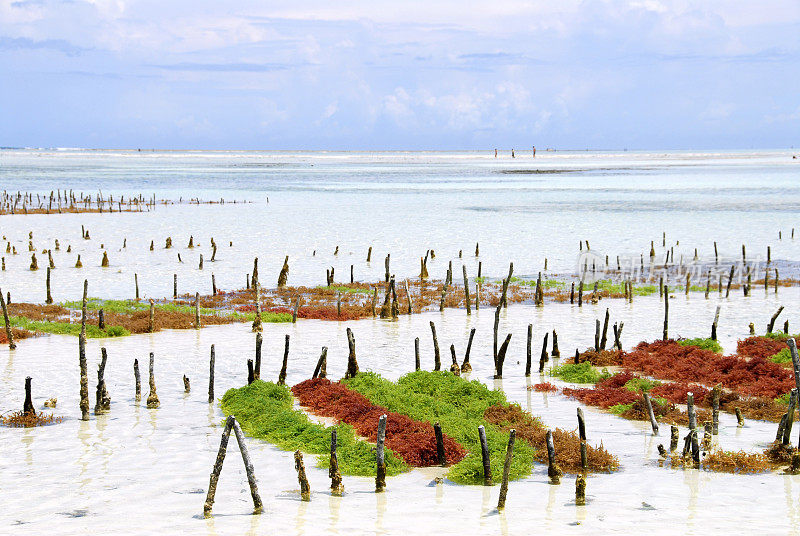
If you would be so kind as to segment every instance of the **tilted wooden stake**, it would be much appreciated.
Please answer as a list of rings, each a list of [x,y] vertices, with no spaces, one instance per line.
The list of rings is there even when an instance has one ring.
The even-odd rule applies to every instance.
[[[96,389],[96,404],[94,410],[95,414],[100,414],[110,409],[110,398],[107,391],[106,384],[104,380],[104,373],[107,360],[107,352],[105,347],[101,347],[101,361],[98,368],[98,381]]]
[[[441,371],[441,360],[439,346],[434,322],[430,320],[429,324],[431,329],[433,339],[434,349],[434,371]]]
[[[285,346],[283,359],[282,366],[279,376],[277,384],[280,385],[285,385],[286,373],[287,373],[288,359],[290,338],[290,334],[285,334]]]
[[[356,355],[355,343],[355,339],[350,328],[346,328],[349,349],[348,362],[345,377],[347,379],[355,377],[359,371]]]
[[[225,457],[231,430],[233,429],[241,452],[246,471],[254,505],[254,514],[260,514],[263,509],[263,505],[257,489],[256,480],[253,467],[244,441],[244,437],[240,428],[233,415],[229,415],[226,420],[226,424],[222,434],[220,445],[215,463],[210,476],[210,482],[206,500],[204,504],[204,517],[209,517],[211,514],[218,482]]]
[[[8,339],[9,347],[12,350],[16,348],[16,344],[14,342],[12,330],[7,309],[6,301],[2,292],[2,289],[0,289],[0,305],[2,306],[2,310],[4,318],[5,328],[7,339]]]
[[[498,509],[503,509],[505,506],[507,495],[509,479],[516,433],[515,429],[511,429],[509,433],[509,438],[505,460],[501,485],[498,503]]]
[[[461,374],[472,372],[472,368],[469,360],[473,339],[475,334],[476,328],[471,328],[470,333],[465,354],[464,359],[461,366]]]
[[[327,347],[322,347],[322,351],[315,368],[312,378],[326,378],[326,371],[327,351]]]

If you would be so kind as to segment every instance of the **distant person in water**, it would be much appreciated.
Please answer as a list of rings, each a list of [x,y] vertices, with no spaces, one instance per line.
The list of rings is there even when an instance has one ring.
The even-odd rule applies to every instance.
[[[495,151],[494,157],[497,158],[498,154],[498,150],[496,148]]]
[[[515,158],[515,155],[513,147],[511,153],[512,158]]]
[[[536,150],[535,146],[532,147],[533,151],[533,158],[535,158],[536,154]]]

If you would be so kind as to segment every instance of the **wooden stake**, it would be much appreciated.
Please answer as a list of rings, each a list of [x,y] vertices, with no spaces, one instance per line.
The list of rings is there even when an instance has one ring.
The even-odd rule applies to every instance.
[[[415,371],[419,371],[421,366],[420,361],[419,339],[419,337],[416,337],[414,342],[415,356]]]
[[[471,315],[470,296],[469,291],[469,287],[466,266],[462,264],[464,286],[465,298],[465,303],[466,307],[467,315]],[[410,311],[410,306],[409,309]]]
[[[88,378],[86,355],[86,328],[87,306],[88,280],[84,280],[82,306],[81,329],[79,337],[79,356],[80,378],[80,406],[83,421],[89,420]]]
[[[346,330],[347,334],[349,350],[347,370],[346,369],[345,379],[353,378],[358,374],[359,368],[357,363],[355,345],[355,341],[354,337],[350,328],[348,327]]]
[[[209,404],[214,402],[214,380],[215,358],[215,347],[212,343],[210,351],[209,373],[208,396],[208,402]]]
[[[285,385],[285,380],[287,371],[289,350],[290,335],[286,333],[285,338],[285,346],[283,359],[282,366],[279,376],[277,384],[280,385]]]
[[[644,392],[643,397],[647,408],[648,414],[653,432],[654,435],[658,435],[659,428],[654,413],[650,397],[648,393]]]
[[[261,364],[262,358],[262,348],[263,338],[261,333],[257,331],[255,341],[255,348],[254,371],[253,375],[255,380],[260,379]]]
[[[509,433],[509,438],[505,460],[498,504],[498,509],[503,509],[505,506],[507,495],[509,478],[512,460],[516,433],[515,429],[511,429]]]
[[[437,448],[437,459],[440,466],[445,467],[447,463],[444,446],[442,430],[440,425],[437,421],[433,426],[436,440]]]
[[[585,422],[583,412],[581,408],[577,408],[577,413],[579,433],[580,444],[581,466],[584,471],[588,470],[588,461],[587,444]]]
[[[469,360],[473,339],[475,334],[476,328],[471,328],[469,336],[464,359],[461,366],[461,373],[463,374],[472,372],[472,368]]]
[[[323,346],[320,357],[315,368],[312,378],[318,378],[316,377],[324,378],[326,377],[326,373],[327,347]]]
[[[160,406],[160,402],[156,392],[156,388],[154,374],[154,354],[152,351],[149,356],[149,385],[150,391],[147,400],[147,407],[150,409],[155,409]]]
[[[441,371],[441,363],[439,346],[434,321],[429,322],[432,334],[434,347],[434,371]]]
[[[298,474],[298,479],[300,487],[301,500],[305,502],[310,501],[310,488],[305,471],[303,456],[300,450],[296,450],[294,454],[295,464],[295,468]]]
[[[495,365],[496,375],[495,373],[494,379],[502,379],[502,374],[503,366],[506,355],[507,349],[512,336],[513,335],[509,333],[499,349],[497,359]]]
[[[556,485],[560,483],[560,476],[562,475],[562,471],[556,463],[555,458],[555,448],[554,448],[552,432],[549,429],[546,434],[546,440],[548,455],[548,474],[551,484]]]
[[[140,373],[138,363],[138,359],[134,359],[134,364],[135,389],[135,401],[140,401],[141,397],[141,386]]]
[[[492,486],[492,476],[489,451],[487,439],[484,426],[480,425],[478,429],[479,440],[481,445],[481,452],[483,469],[484,479],[484,486]]]
[[[337,429],[332,426],[331,433],[330,455],[329,472],[329,478],[331,478],[331,493],[335,496],[342,496],[344,489],[338,463],[337,448]]]
[[[384,414],[379,419],[376,444],[376,463],[377,467],[376,478],[376,492],[380,492],[384,491],[386,484],[385,480],[386,472],[385,455],[384,448],[387,416]]]
[[[101,361],[98,367],[98,382],[96,388],[96,404],[94,410],[95,414],[100,414],[110,409],[110,398],[107,391],[106,384],[104,380],[104,372],[107,360],[107,352],[105,347],[101,347]]]
[[[665,284],[664,291],[664,307],[665,305],[664,314],[663,336],[663,340],[668,340],[668,320],[669,298],[669,290]]]
[[[528,377],[531,375],[532,353],[532,334],[533,328],[532,324],[529,324],[527,330],[526,356],[525,376]]]
[[[547,353],[548,337],[549,333],[546,333],[544,337],[543,344],[540,356],[539,367],[539,372],[541,375],[544,371],[545,364],[549,359]]]
[[[9,349],[12,350],[16,348],[16,345],[13,338],[12,328],[10,322],[6,302],[1,289],[0,290],[0,304],[2,307],[2,313],[3,311],[5,330],[9,345]]]

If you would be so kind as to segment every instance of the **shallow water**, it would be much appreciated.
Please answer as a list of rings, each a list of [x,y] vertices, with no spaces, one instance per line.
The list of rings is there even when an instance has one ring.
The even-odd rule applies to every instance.
[[[61,251],[54,251],[53,292],[55,301],[79,299],[83,277],[90,280],[90,294],[111,298],[134,297],[134,273],[138,273],[142,298],[171,296],[173,275],[178,273],[179,293],[210,292],[212,272],[221,289],[242,288],[256,256],[263,285],[275,284],[286,254],[290,259],[289,285],[324,285],[326,269],[333,265],[338,282],[348,280],[352,264],[356,281],[382,280],[386,253],[391,253],[391,270],[399,279],[419,275],[419,259],[432,247],[437,255],[428,265],[431,278],[443,278],[451,258],[459,275],[459,249],[470,276],[476,276],[480,260],[483,276],[502,277],[513,260],[516,274],[535,276],[547,259],[550,272],[573,273],[577,268],[580,240],[588,240],[593,252],[602,256],[646,257],[654,240],[658,260],[663,259],[662,232],[667,234],[666,248],[675,247],[675,261],[690,261],[696,247],[701,258],[712,259],[715,240],[722,258],[740,259],[742,243],[747,245],[748,260],[764,257],[769,244],[773,259],[800,260],[800,228],[794,241],[790,229],[800,223],[800,166],[788,152],[722,153],[545,153],[535,158],[494,158],[480,153],[181,153],[0,151],[0,178],[5,189],[48,192],[57,187],[105,194],[156,193],[158,198],[249,199],[253,204],[157,207],[153,213],[0,216],[1,232],[16,246],[19,256],[5,255],[8,271],[0,273],[0,287],[10,287],[18,301],[43,301],[45,272],[29,272],[28,231],[34,231],[34,244],[38,252],[60,241]],[[504,174],[502,170],[568,169],[581,171],[553,174]],[[101,269],[102,245],[108,250],[111,266]],[[210,262],[212,236],[219,246],[215,264]],[[84,267],[77,277],[72,266],[80,253]],[[81,224],[89,229],[92,240],[81,240]],[[174,248],[164,250],[165,237],[172,236]],[[187,249],[190,234],[201,247]],[[373,246],[372,263],[366,263],[367,248]],[[475,242],[480,242],[481,257],[474,258]],[[205,259],[204,270],[198,270],[200,254]],[[40,268],[47,258],[38,253]]]
[[[252,438],[248,443],[266,508],[264,515],[253,517],[247,484],[234,442],[226,459],[212,519],[199,518],[219,440],[222,412],[206,403],[209,345],[216,344],[216,395],[246,382],[245,360],[253,354],[254,338],[245,324],[204,328],[198,332],[172,331],[102,341],[90,339],[88,349],[92,399],[101,344],[108,349],[107,383],[112,402],[111,412],[80,422],[76,338],[51,336],[22,341],[15,352],[4,351],[0,408],[12,409],[22,405],[24,376],[33,375],[34,404],[39,409],[46,398],[57,395],[62,424],[36,429],[5,429],[0,447],[3,478],[0,526],[14,526],[15,533],[110,531],[133,533],[170,530],[197,533],[247,533],[392,532],[459,534],[479,530],[513,534],[537,525],[544,530],[621,532],[681,530],[691,534],[714,528],[735,530],[745,524],[785,532],[796,530],[799,522],[800,477],[777,475],[736,476],[658,467],[656,446],[669,440],[666,427],[660,437],[652,437],[647,423],[626,421],[592,408],[585,408],[590,442],[603,444],[621,458],[621,472],[589,478],[587,507],[574,506],[574,479],[566,476],[559,487],[547,484],[546,467],[537,464],[531,477],[511,484],[507,508],[502,514],[495,510],[498,487],[428,486],[441,469],[416,470],[389,480],[386,495],[374,495],[372,478],[345,477],[346,495],[341,499],[329,496],[327,472],[306,461],[313,494],[311,504],[301,503],[291,455]],[[413,369],[413,338],[420,337],[424,366],[432,367],[432,344],[428,322],[435,321],[443,349],[453,342],[461,359],[470,327],[478,328],[472,354],[473,377],[498,388],[550,425],[574,429],[576,403],[561,396],[527,391],[526,385],[540,381],[538,375],[524,379],[524,342],[527,323],[534,323],[534,354],[538,353],[544,332],[555,327],[565,357],[577,346],[587,347],[594,322],[609,305],[613,321],[625,321],[625,342],[652,339],[660,331],[661,309],[658,298],[641,298],[631,306],[618,300],[582,307],[554,303],[543,308],[512,306],[501,315],[500,332],[513,334],[503,381],[491,380],[491,309],[483,309],[469,317],[462,311],[416,315],[391,322],[370,319],[346,323],[303,321],[294,326],[265,324],[263,378],[278,378],[285,333],[292,334],[287,382],[292,385],[308,377],[323,344],[329,347],[329,375],[337,378],[345,369],[347,350],[345,327],[354,329],[360,366],[394,379]],[[725,302],[720,324],[721,341],[728,352],[746,332],[746,322],[766,323],[778,300],[758,294],[746,300],[737,296]],[[671,326],[674,334],[704,335],[718,300],[679,296],[671,302]],[[775,424],[753,421],[739,429],[732,415],[722,414],[718,442],[727,449],[759,450],[774,435]],[[150,350],[156,353],[156,379],[162,408],[152,411],[133,401],[133,358],[138,358],[144,371]],[[182,374],[192,379],[192,393],[183,394]],[[780,303],[792,303],[791,289],[780,296]],[[750,502],[733,517],[729,509]],[[790,324],[800,320],[790,307]]]
[[[469,253],[479,239],[485,275],[501,275],[513,259],[518,274],[537,271],[545,254],[569,271],[579,237],[610,251],[640,251],[665,230],[688,249],[716,239],[737,255],[742,242],[773,245],[773,258],[798,259],[797,241],[777,241],[777,230],[794,226],[794,186],[781,195],[772,186],[789,183],[797,168],[785,168],[782,153],[698,155],[549,155],[536,165],[637,169],[581,175],[518,176],[492,173],[497,167],[529,167],[532,162],[499,162],[476,155],[165,155],[142,163],[137,155],[3,154],[2,174],[9,177],[9,159],[15,162],[14,181],[39,176],[43,191],[63,177],[66,186],[145,189],[144,180],[164,191],[193,192],[192,187],[174,184],[164,167],[191,178],[204,197],[226,185],[243,196],[246,188],[205,162],[266,160],[324,169],[286,175],[264,170],[242,172],[254,199],[268,191],[269,205],[158,208],[154,214],[0,217],[3,234],[15,238],[20,254],[0,276],[1,287],[17,299],[42,300],[44,271],[26,271],[27,230],[33,230],[37,243],[54,237],[93,253],[99,266],[99,243],[114,244],[111,269],[100,270],[84,252],[84,271],[67,268],[70,257],[63,251],[55,257],[54,299],[77,299],[83,277],[90,279],[90,295],[132,298],[132,272],[138,272],[142,289],[157,298],[171,293],[171,273],[178,271],[182,291],[192,291],[210,278],[209,264],[199,273],[185,244],[191,232],[210,256],[203,227],[213,221],[218,244],[232,237],[234,248],[221,248],[213,268],[220,288],[240,287],[256,253],[262,280],[275,278],[284,254],[290,252],[290,283],[319,281],[337,243],[348,253],[335,264],[340,275],[355,257],[357,278],[377,279],[383,272],[382,252],[391,249],[393,273],[412,277],[426,248],[436,247],[439,270],[463,247]],[[430,533],[595,533],[740,531],[742,527],[768,533],[794,533],[800,530],[800,476],[765,475],[739,476],[658,467],[656,446],[669,441],[668,430],[653,438],[647,423],[628,421],[585,407],[590,443],[602,443],[620,458],[622,471],[588,478],[587,506],[574,506],[574,479],[566,476],[559,487],[547,484],[546,467],[537,464],[530,478],[511,483],[505,512],[495,510],[499,487],[429,485],[442,469],[416,470],[389,480],[386,494],[374,494],[372,478],[344,477],[345,497],[329,496],[327,471],[306,460],[313,501],[301,503],[291,454],[260,441],[247,440],[266,512],[252,517],[249,490],[235,442],[231,441],[211,520],[201,517],[209,475],[219,444],[221,412],[207,401],[209,346],[216,344],[216,396],[246,382],[246,359],[254,353],[254,336],[244,323],[88,342],[91,405],[101,345],[109,351],[106,379],[113,406],[108,414],[79,421],[77,338],[46,336],[20,341],[16,351],[0,348],[0,412],[22,408],[24,377],[33,376],[34,406],[55,395],[64,423],[36,429],[0,429],[0,532],[13,534],[186,532],[207,534]],[[292,335],[287,384],[309,378],[322,346],[329,346],[329,375],[335,379],[344,373],[347,353],[346,326],[354,330],[360,367],[394,379],[414,368],[414,337],[420,337],[423,366],[432,369],[433,355],[429,321],[435,321],[445,364],[451,342],[461,359],[470,328],[477,328],[471,356],[474,378],[497,387],[549,425],[575,429],[577,402],[525,389],[540,377],[524,378],[526,324],[534,324],[534,355],[538,357],[544,333],[556,328],[564,357],[593,343],[594,323],[609,307],[612,322],[624,321],[623,346],[661,337],[663,306],[656,295],[576,307],[568,304],[513,305],[501,314],[500,333],[513,333],[502,382],[491,380],[493,309],[486,307],[468,316],[462,309],[402,317],[396,323],[370,319],[344,323],[302,320],[295,325],[264,324],[264,379],[277,379],[286,332]],[[787,306],[779,320],[800,326],[797,288],[781,288],[778,295],[755,288],[750,298],[676,294],[670,305],[670,335],[707,337],[717,304],[722,304],[719,335],[726,352],[732,352],[752,321],[761,332],[778,305]],[[733,416],[722,413],[718,443],[726,449],[761,450],[774,435],[776,424],[754,421],[739,429]],[[677,205],[699,195],[729,208],[703,211],[639,210],[605,213],[597,209],[606,202],[652,196],[670,197]],[[143,400],[147,395],[147,355],[154,353],[160,409],[149,410],[134,401],[133,359],[138,358],[143,375]],[[174,250],[147,251],[151,234],[161,246],[169,233],[188,262],[178,269]],[[744,200],[756,194],[783,208],[770,212],[744,209]],[[566,211],[547,196],[582,203]],[[369,244],[375,245],[371,268],[362,261]],[[92,241],[80,241],[80,223],[91,229]],[[192,380],[192,393],[183,394],[183,374]],[[474,276],[474,257],[465,255],[468,268]],[[115,251],[128,236],[127,252]],[[46,163],[29,170],[35,157]],[[101,157],[96,169],[85,162]],[[484,185],[470,191],[469,181]]]

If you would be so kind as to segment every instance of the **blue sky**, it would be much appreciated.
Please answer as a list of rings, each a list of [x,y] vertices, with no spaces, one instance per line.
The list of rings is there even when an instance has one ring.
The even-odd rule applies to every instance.
[[[522,147],[663,149],[800,147],[800,0],[602,1],[373,1],[247,2],[162,1],[0,0],[0,146],[238,149],[470,149]]]

